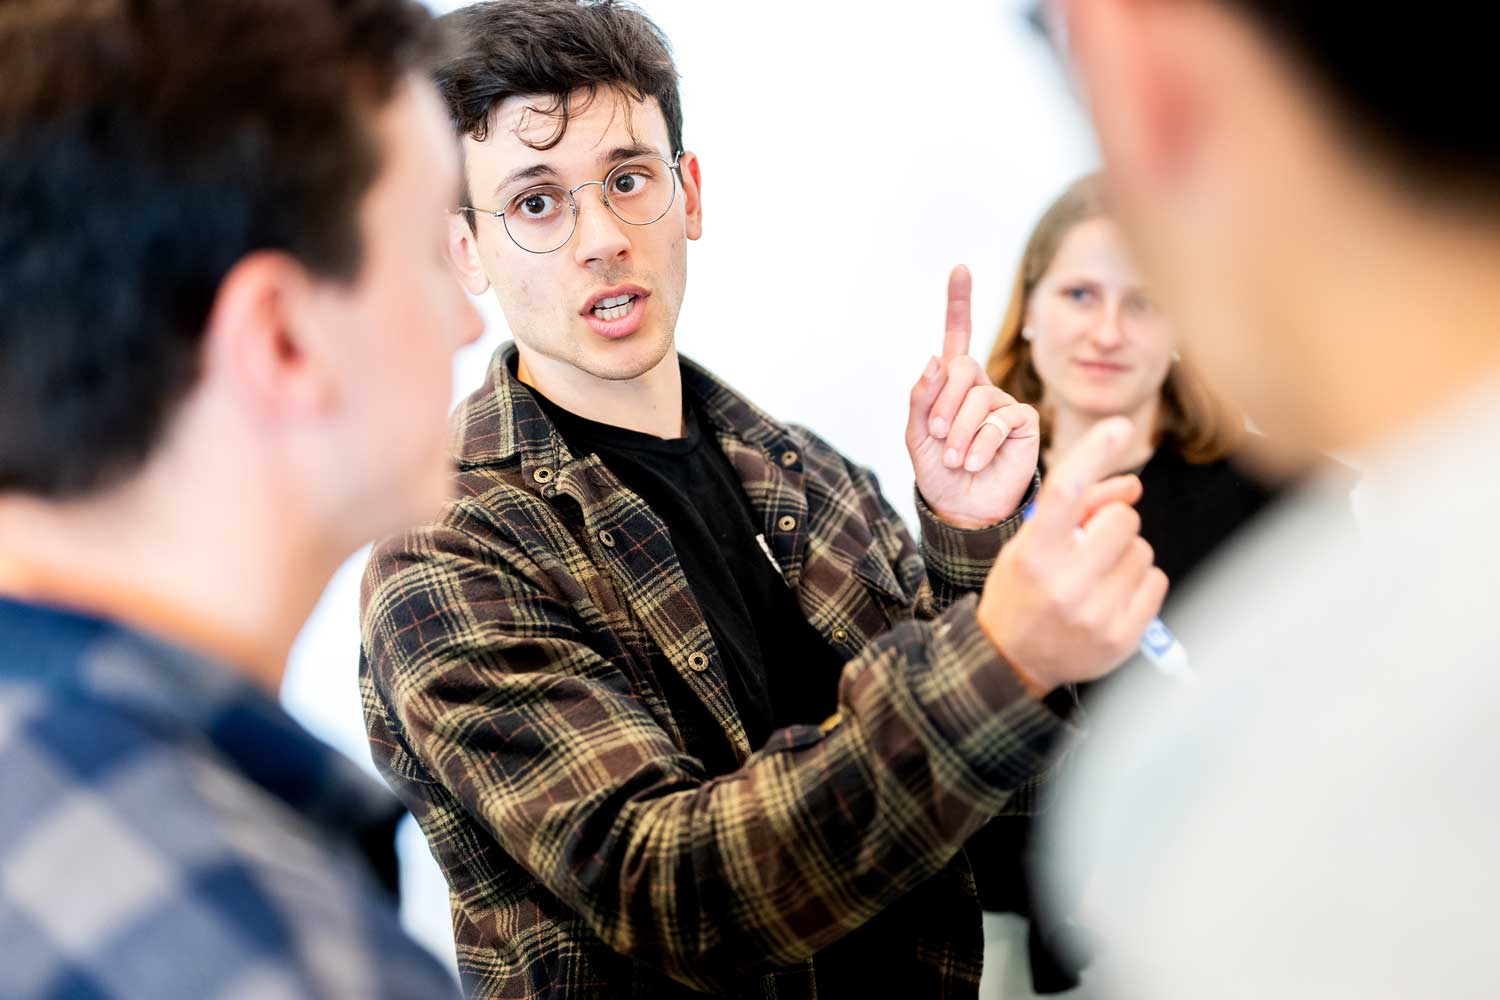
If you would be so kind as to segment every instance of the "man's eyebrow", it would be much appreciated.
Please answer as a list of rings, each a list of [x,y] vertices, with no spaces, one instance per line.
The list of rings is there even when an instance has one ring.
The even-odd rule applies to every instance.
[[[639,142],[625,146],[617,147],[601,158],[603,162],[612,164],[625,160],[647,155],[654,156],[663,156],[660,152],[654,148]]]
[[[543,162],[516,169],[509,174],[496,185],[495,191],[497,195],[515,183],[545,177],[557,177],[557,172],[550,164]]]
[[[496,185],[495,191],[497,195],[518,182],[544,178],[558,178],[558,172],[550,163],[542,162],[515,169]],[[643,156],[663,156],[657,149],[642,143],[633,143],[613,148],[598,159],[601,164],[611,166],[621,162]]]

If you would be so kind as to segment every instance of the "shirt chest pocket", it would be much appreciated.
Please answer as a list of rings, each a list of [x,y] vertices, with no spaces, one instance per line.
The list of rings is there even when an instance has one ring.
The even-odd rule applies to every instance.
[[[909,604],[891,564],[877,547],[872,546],[857,554],[846,551],[831,550],[820,553],[810,552],[804,569],[802,602],[810,620],[821,627],[829,640],[847,656],[853,655],[867,643],[909,615]]]

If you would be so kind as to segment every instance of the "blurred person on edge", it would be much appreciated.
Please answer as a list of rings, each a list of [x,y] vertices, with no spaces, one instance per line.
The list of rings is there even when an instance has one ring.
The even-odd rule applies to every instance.
[[[445,213],[461,183],[458,152],[428,73],[439,52],[437,27],[420,5],[400,0],[10,0],[0,11],[0,558],[0,991],[7,998],[426,997],[453,995],[454,976],[401,930],[395,906],[394,830],[402,810],[385,789],[293,721],[275,701],[290,645],[335,568],[367,540],[434,513],[448,491],[452,468],[445,447],[453,349],[478,335],[481,322],[445,263]]]
[[[1246,438],[1244,416],[1217,397],[1178,347],[1176,330],[1155,303],[1131,256],[1108,204],[1102,176],[1093,173],[1074,182],[1048,206],[1027,240],[1005,316],[985,367],[990,380],[1013,398],[1037,407],[1041,417],[1042,469],[1068,451],[1098,422],[1123,414],[1135,429],[1117,464],[1142,479],[1141,532],[1173,587],[1163,618],[1201,564],[1267,507],[1277,493],[1233,460]],[[1078,986],[1078,965],[1088,954],[1071,922],[1045,926],[1036,907],[1031,815],[999,815],[966,845],[992,941],[988,946],[984,993],[992,980],[1007,996],[1056,993]],[[1171,684],[1140,657],[1098,682],[1069,685],[1050,696],[1057,711],[1067,716],[1092,704],[1116,679],[1142,672]]]
[[[922,539],[912,539],[870,475],[811,432],[776,420],[674,348],[690,243],[704,234],[704,163],[685,146],[676,71],[662,33],[630,4],[504,0],[465,7],[448,17],[462,50],[437,76],[463,140],[468,198],[451,220],[450,254],[471,293],[495,292],[515,341],[496,351],[487,381],[457,412],[458,497],[436,522],[377,547],[365,574],[361,679],[374,759],[417,817],[448,880],[464,988],[482,997],[975,996],[982,952],[980,911],[961,845],[1038,777],[1067,724],[1041,701],[1056,686],[1105,674],[1134,648],[1167,588],[1138,532],[1136,479],[1113,476],[1129,421],[1102,423],[1037,486],[1038,414],[992,386],[969,354],[969,278],[954,273],[943,346],[913,386],[906,439],[915,471]]]
[[[1263,464],[1286,467],[1288,446],[1344,456],[1363,473],[1358,546],[1339,528],[1343,488],[1316,478],[1252,529],[1235,555],[1199,582],[1174,619],[1200,681],[1167,697],[1124,680],[1097,712],[1051,829],[1057,875],[1091,872],[1084,905],[1106,948],[1083,984],[1098,997],[1415,997],[1476,998],[1500,995],[1493,943],[1500,934],[1500,795],[1493,777],[1499,762],[1500,677],[1493,630],[1500,594],[1500,118],[1493,114],[1490,43],[1467,9],[1348,8],[1288,0],[1067,0],[1042,12],[1098,128],[1113,205],[1151,287],[1207,372],[1264,431]]]

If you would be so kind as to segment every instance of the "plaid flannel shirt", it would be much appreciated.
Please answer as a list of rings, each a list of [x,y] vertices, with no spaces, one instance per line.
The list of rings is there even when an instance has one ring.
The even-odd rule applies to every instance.
[[[214,998],[425,998],[457,995],[453,976],[402,931],[393,905],[395,824],[402,812],[384,788],[297,725],[272,699],[223,667],[103,621],[0,599],[0,996],[8,998],[195,1000]]]
[[[892,905],[922,905],[924,918],[902,961],[920,980],[892,985],[901,996],[958,997],[976,993],[982,947],[978,906],[961,845],[1044,767],[1064,723],[1028,694],[976,624],[975,597],[1002,543],[1019,529],[1018,515],[991,529],[964,532],[940,524],[917,498],[923,531],[919,550],[868,474],[804,429],[780,425],[691,362],[683,362],[684,390],[694,396],[765,526],[767,545],[811,624],[847,656],[836,715],[823,725],[781,729],[762,747],[750,747],[729,695],[723,664],[677,561],[666,526],[593,456],[573,456],[512,368],[515,348],[497,351],[487,381],[455,416],[459,491],[438,522],[376,547],[364,581],[361,681],[368,730],[376,763],[415,814],[448,881],[461,975],[470,994],[487,997],[673,997],[699,992],[784,999],[816,997],[816,954]],[[674,670],[721,727],[742,765],[728,776],[707,775],[654,673]]]

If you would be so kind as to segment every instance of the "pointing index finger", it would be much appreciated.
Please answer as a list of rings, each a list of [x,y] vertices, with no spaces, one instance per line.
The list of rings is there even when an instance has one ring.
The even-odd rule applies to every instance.
[[[1069,540],[1087,513],[1088,488],[1114,473],[1119,455],[1130,435],[1132,423],[1124,417],[1115,417],[1097,423],[1048,474],[1038,498],[1032,522],[1040,532],[1061,544]]]
[[[967,266],[959,265],[950,272],[947,294],[947,316],[942,359],[945,361],[968,354],[971,334],[971,307],[972,279]]]

